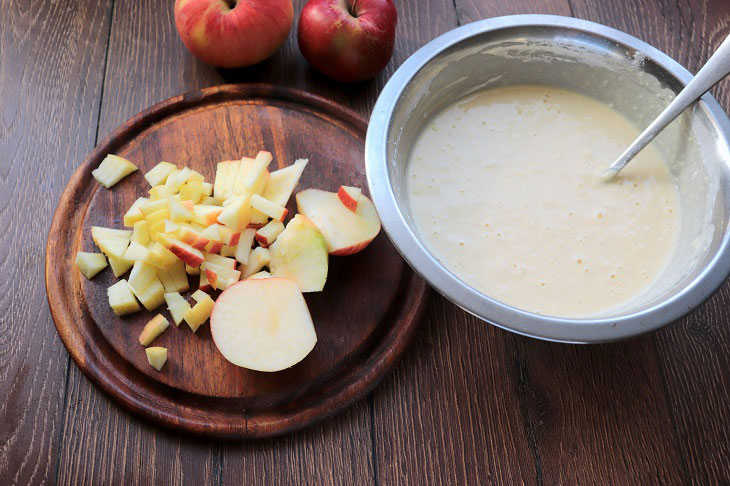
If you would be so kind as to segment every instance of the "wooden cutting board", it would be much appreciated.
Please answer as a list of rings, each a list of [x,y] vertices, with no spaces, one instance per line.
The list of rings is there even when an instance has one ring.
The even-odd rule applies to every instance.
[[[74,174],[62,196],[49,234],[46,259],[46,288],[50,307],[60,338],[84,374],[129,410],[169,427],[212,436],[250,438],[280,434],[308,425],[340,410],[365,395],[378,383],[408,346],[424,306],[428,287],[402,260],[383,232],[362,252],[350,257],[330,257],[329,277],[323,292],[305,294],[319,339],[311,354],[293,368],[275,373],[253,372],[227,362],[213,344],[208,322],[195,335],[184,323],[179,327],[172,326],[153,343],[168,348],[168,361],[160,373],[150,367],[137,337],[152,314],[144,311],[122,317],[115,316],[108,305],[106,288],[117,281],[108,268],[88,282],[76,269],[74,263],[76,251],[97,251],[90,234],[91,225],[122,228],[122,216],[131,203],[150,189],[142,175],[161,160],[191,167],[213,182],[217,161],[256,155],[257,150],[269,150],[275,155],[270,171],[291,164],[297,157],[310,159],[296,191],[311,187],[334,191],[342,184],[366,188],[363,154],[366,121],[351,111],[328,100],[301,91],[267,85],[228,85],[192,92],[165,101],[135,116],[100,143]],[[98,185],[90,173],[109,152],[129,159],[141,169],[109,190]],[[191,293],[197,288],[198,277],[190,277]],[[293,196],[289,204],[290,215],[297,213]]]

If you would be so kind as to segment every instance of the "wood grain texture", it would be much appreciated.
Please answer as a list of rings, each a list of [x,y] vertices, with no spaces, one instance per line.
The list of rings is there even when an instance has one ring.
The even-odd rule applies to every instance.
[[[24,2],[0,1],[0,227],[0,246],[5,249],[0,260],[0,410],[0,481],[10,486],[52,482],[56,474],[60,432],[63,427],[63,408],[68,357],[55,333],[45,300],[43,285],[43,256],[47,232],[56,203],[78,159],[93,147],[101,87],[110,2],[103,0],[80,0],[71,5],[61,2],[32,1]]]
[[[655,334],[652,339],[663,389],[668,401],[668,416],[671,422],[681,473],[675,482],[690,484],[730,484],[730,418],[728,414],[730,399],[730,329],[728,325],[730,302],[730,286],[726,283],[715,296],[694,312],[673,326]],[[618,15],[603,2],[572,0],[575,16],[604,23],[631,33],[664,51],[690,70],[695,73],[730,32],[730,3],[723,0],[700,2],[681,0],[647,1],[633,2]],[[712,91],[727,113],[730,108],[730,80],[724,79]]]
[[[727,484],[730,480],[728,369],[730,287],[726,286],[700,309],[675,326],[632,342],[588,348],[546,344],[515,337],[478,322],[439,297],[432,301],[418,339],[405,361],[371,398],[318,426],[285,437],[252,444],[190,439],[151,427],[114,405],[72,365],[68,373],[67,402],[63,404],[63,371],[67,358],[53,330],[40,283],[43,240],[56,200],[77,162],[93,145],[110,1],[0,2],[0,168],[2,189],[0,217],[7,230],[0,234],[0,245],[24,239],[36,245],[19,247],[0,260],[0,269],[16,283],[0,280],[0,395],[8,397],[0,406],[0,473],[14,484],[54,483],[56,460],[61,484],[226,484],[232,482],[259,484],[449,484],[464,478],[490,484],[597,482],[623,484],[645,478],[645,484]],[[250,69],[217,71],[190,58],[174,32],[171,0],[115,0],[99,129],[101,138],[142,108],[180,92],[227,82],[265,81],[307,89],[345,103],[366,117],[385,80],[410,53],[432,37],[457,25],[455,6],[461,24],[489,16],[519,13],[571,13],[627,31],[661,48],[694,72],[729,31],[728,2],[721,0],[569,0],[569,11],[561,0],[395,0],[400,16],[394,59],[376,80],[344,88],[310,70],[300,55],[293,34],[274,58]],[[51,162],[59,179],[17,183],[30,165]],[[726,110],[730,107],[728,80],[713,91]],[[31,200],[39,217],[18,219]],[[35,279],[18,278],[29,263],[34,266]],[[60,408],[65,406],[65,428],[61,429]],[[296,0],[295,11],[305,2]]]

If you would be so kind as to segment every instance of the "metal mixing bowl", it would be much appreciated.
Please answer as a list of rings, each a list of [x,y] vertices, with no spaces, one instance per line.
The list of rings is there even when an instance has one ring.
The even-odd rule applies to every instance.
[[[627,304],[606,313],[579,319],[550,317],[527,312],[501,303],[467,285],[442,265],[426,248],[411,215],[407,193],[406,166],[411,145],[425,122],[449,104],[477,90],[513,84],[538,83],[571,89],[609,104],[640,128],[652,120],[692,77],[690,73],[664,53],[625,33],[591,22],[557,16],[521,15],[489,19],[469,24],[442,35],[418,50],[396,71],[383,90],[372,112],[366,143],[366,164],[369,188],[387,234],[409,264],[439,292],[464,309],[489,322],[520,334],[553,341],[580,343],[612,341],[655,330],[683,316],[709,297],[730,274],[728,211],[730,207],[730,121],[714,98],[708,94],[664,131],[655,143],[668,163],[679,188],[681,211],[678,246],[666,268],[647,291]]]

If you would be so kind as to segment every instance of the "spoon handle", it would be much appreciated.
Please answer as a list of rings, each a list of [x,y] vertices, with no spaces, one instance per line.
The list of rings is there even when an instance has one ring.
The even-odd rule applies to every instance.
[[[628,164],[631,159],[655,138],[657,134],[661,131],[689,106],[697,100],[713,86],[730,73],[730,36],[728,36],[691,81],[686,86],[662,112],[620,156],[606,171],[614,175]]]

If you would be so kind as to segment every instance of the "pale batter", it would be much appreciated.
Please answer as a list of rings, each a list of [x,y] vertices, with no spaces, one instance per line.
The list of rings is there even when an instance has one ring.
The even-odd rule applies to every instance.
[[[408,167],[408,184],[411,210],[423,240],[437,259],[466,283],[501,302],[536,313],[565,317],[589,316],[614,308],[640,295],[663,270],[675,247],[679,224],[678,191],[660,154],[651,146],[640,153],[611,183],[601,182],[595,174],[607,167],[638,134],[638,130],[617,112],[596,100],[573,92],[540,85],[525,85],[486,90],[451,105],[427,123],[413,146]]]

